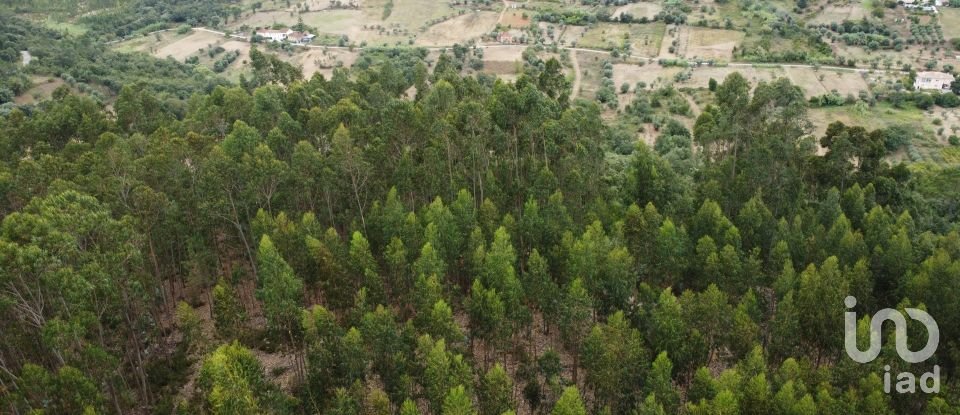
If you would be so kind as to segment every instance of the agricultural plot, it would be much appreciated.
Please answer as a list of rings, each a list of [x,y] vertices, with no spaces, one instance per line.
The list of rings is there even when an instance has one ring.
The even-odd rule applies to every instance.
[[[662,10],[662,6],[658,3],[648,2],[642,2],[636,3],[629,4],[619,7],[613,12],[612,17],[619,18],[622,14],[627,13],[635,19],[645,18],[652,19]]]
[[[567,45],[575,44],[583,36],[587,29],[587,26],[566,25],[561,30],[557,40],[558,44]],[[544,28],[548,23],[540,22],[541,28]]]
[[[854,106],[812,108],[807,111],[814,128],[812,134],[816,137],[822,136],[831,122],[839,121],[847,125],[860,126],[872,130],[899,124],[908,125],[914,127],[919,131],[923,131],[928,128],[929,123],[922,111],[914,109],[894,109],[888,104],[882,103],[872,107],[866,107],[862,113]]]
[[[141,52],[149,54],[153,54],[158,50],[169,44],[174,42],[187,36],[186,34],[182,35],[178,34],[173,31],[166,31],[148,35],[137,36],[112,45],[112,49],[122,52]]]
[[[240,53],[233,62],[227,66],[225,71],[228,76],[232,78],[235,76],[238,77],[239,73],[243,69],[246,62],[249,62],[249,54],[251,45],[247,42],[236,40],[229,40],[219,45],[227,51],[237,51]]]
[[[389,17],[383,22],[389,25],[398,25],[403,28],[413,31],[417,31],[428,26],[433,21],[456,15],[457,11],[451,7],[448,2],[441,2],[429,0],[392,0],[393,5]],[[379,9],[382,14],[383,7]],[[372,15],[376,10],[371,10]]]
[[[334,69],[339,66],[346,67],[350,67],[356,60],[358,56],[358,52],[339,49],[318,49],[314,48],[293,56],[289,63],[301,66],[303,70],[304,77],[308,79],[312,77],[315,73],[319,73],[329,79],[332,75]]]
[[[781,77],[786,76],[784,70],[778,67],[700,67],[692,69],[690,78],[680,84],[684,86],[698,88],[704,88],[708,87],[710,78],[714,79],[718,82],[722,82],[727,76],[737,71],[749,81],[751,85],[755,85],[760,82],[769,82]]]
[[[652,63],[641,66],[634,64],[613,64],[614,71],[613,76],[614,85],[618,88],[624,83],[630,84],[631,88],[639,82],[643,82],[650,87],[655,87],[663,84],[672,82],[676,74],[684,70],[684,68],[676,67],[663,67],[657,64]]]
[[[960,37],[960,8],[953,8],[945,7],[939,9],[938,17],[942,28],[944,38],[949,39]]]
[[[522,45],[499,46],[488,47],[483,50],[483,56],[482,60],[484,65],[482,72],[484,73],[496,75],[501,78],[505,75],[510,76],[517,74],[522,65],[522,54],[526,47]]]
[[[867,83],[859,73],[843,71],[829,71],[825,70],[815,71],[811,68],[790,67],[785,69],[787,77],[795,84],[802,88],[806,97],[819,96],[835,91],[842,96],[850,94],[857,97],[860,91],[869,91],[869,87]]]
[[[835,22],[839,23],[845,20],[854,21],[858,21],[867,16],[868,12],[865,6],[858,2],[852,2],[846,5],[826,5],[823,10],[815,15],[808,23],[817,24],[831,23]]]
[[[213,44],[217,44],[225,40],[224,36],[204,31],[194,31],[187,36],[174,41],[156,49],[152,54],[160,58],[171,57],[178,61],[182,62],[188,57],[196,53],[201,49]]]
[[[251,28],[264,27],[268,27],[276,25],[291,25],[297,23],[297,15],[294,11],[280,10],[266,10],[246,15],[239,20],[232,22],[230,26],[236,28],[245,25]],[[302,13],[305,23],[307,23],[308,16],[315,12],[308,13]]]
[[[603,62],[609,59],[609,54],[604,52],[576,51],[575,55],[572,51],[570,56],[575,58],[581,74],[581,78],[579,91],[574,91],[578,98],[590,99],[594,99],[597,90],[599,89],[602,77],[602,70]],[[568,79],[574,80],[574,86],[576,78],[572,70],[568,72]],[[614,77],[616,77],[616,71],[614,71]]]
[[[415,43],[422,46],[448,46],[458,43],[465,43],[470,40],[477,39],[493,30],[499,17],[499,13],[484,11],[467,13],[432,26],[423,33],[418,36]]]
[[[718,60],[728,60],[732,59],[733,53],[733,49],[743,41],[745,34],[739,31],[707,28],[699,27],[691,27],[680,32],[686,35],[680,38],[680,53],[683,57]]]
[[[371,18],[361,10],[346,10],[339,9],[316,12],[304,13],[301,15],[305,24],[316,28],[320,34],[346,35],[349,40],[358,42],[365,41],[372,41],[378,37],[377,31],[372,29]]]
[[[588,29],[576,44],[581,47],[612,50],[621,49],[628,45],[631,55],[652,57],[659,54],[661,43],[664,37],[665,25],[661,23],[637,24],[617,24],[605,23],[596,25]]]
[[[508,28],[523,28],[529,26],[531,22],[529,13],[521,9],[509,9],[504,12],[498,22],[500,26]]]

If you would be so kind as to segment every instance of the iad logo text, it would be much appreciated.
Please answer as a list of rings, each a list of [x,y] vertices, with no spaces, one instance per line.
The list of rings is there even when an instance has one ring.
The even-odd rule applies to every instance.
[[[859,350],[857,346],[857,319],[856,312],[849,311],[845,312],[845,346],[846,352],[850,358],[859,363],[867,363],[873,361],[879,355],[881,348],[881,329],[884,322],[889,320],[895,324],[895,338],[897,354],[907,363],[917,363],[925,361],[935,353],[939,343],[939,329],[935,320],[925,311],[913,308],[904,309],[911,319],[921,322],[926,328],[929,333],[927,343],[923,348],[915,352],[908,349],[907,322],[903,314],[894,309],[886,308],[879,311],[871,318],[870,331],[870,345],[866,351]],[[926,393],[938,393],[940,389],[939,365],[935,365],[932,372],[924,373],[920,378],[920,389]],[[908,372],[901,372],[896,377],[897,381],[895,387],[897,393],[916,393],[917,381],[915,374]],[[890,365],[885,365],[884,370],[884,391],[889,394],[891,390],[891,382]],[[847,296],[844,301],[847,308],[852,309],[858,303],[854,296]]]

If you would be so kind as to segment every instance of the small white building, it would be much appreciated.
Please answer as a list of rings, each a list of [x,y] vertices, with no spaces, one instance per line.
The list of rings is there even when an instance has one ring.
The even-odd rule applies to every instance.
[[[284,29],[259,29],[256,31],[256,35],[273,42],[279,42],[286,41],[297,44],[305,44],[311,42],[315,35],[305,32],[294,31],[288,28]]]
[[[955,80],[954,76],[948,73],[931,71],[931,72],[918,72],[915,79],[914,88],[916,90],[937,90],[941,91],[950,89],[951,83]]]
[[[287,40],[292,43],[299,44],[306,44],[311,42],[315,35],[305,32],[293,31],[287,36]]]
[[[276,42],[284,41],[293,31],[289,29],[281,29],[277,30],[273,29],[259,29],[256,31],[256,35],[268,40]]]

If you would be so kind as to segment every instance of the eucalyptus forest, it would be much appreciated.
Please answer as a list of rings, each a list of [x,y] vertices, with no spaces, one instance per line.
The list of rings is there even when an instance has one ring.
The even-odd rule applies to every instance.
[[[5,107],[0,122],[0,412],[14,414],[291,414],[387,415],[620,414],[958,414],[960,397],[960,171],[891,159],[893,130],[834,124],[815,136],[803,92],[786,77],[753,83],[737,72],[715,82],[710,103],[690,127],[664,120],[655,147],[631,139],[623,122],[609,120],[598,102],[577,98],[557,59],[530,60],[515,81],[460,73],[464,58],[445,52],[429,66],[415,49],[365,49],[358,64],[308,78],[266,49],[250,51],[251,72],[234,83],[167,63],[151,63],[153,79],[127,79],[114,85],[117,99],[109,104],[62,86],[47,100],[29,108]],[[844,312],[857,312],[859,347],[869,345],[870,315],[882,308],[926,310],[941,329],[938,352],[922,363],[907,363],[897,355],[893,325],[885,325],[879,357],[866,365],[852,361],[844,350]],[[885,391],[885,377],[910,372],[918,378],[937,367],[939,393]],[[927,340],[921,325],[911,321],[909,347],[917,351]],[[626,117],[642,117],[648,103],[636,101],[623,110]],[[90,76],[113,77],[92,60]]]

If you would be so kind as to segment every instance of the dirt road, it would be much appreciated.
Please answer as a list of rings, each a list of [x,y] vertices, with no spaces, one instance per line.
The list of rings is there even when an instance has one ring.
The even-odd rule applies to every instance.
[[[570,49],[570,57],[574,74],[574,78],[570,100],[576,99],[579,93],[581,86],[582,73],[581,72],[575,49]]]

